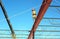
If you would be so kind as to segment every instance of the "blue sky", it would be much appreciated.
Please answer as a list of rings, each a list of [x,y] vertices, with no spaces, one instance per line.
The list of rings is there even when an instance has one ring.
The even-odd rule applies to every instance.
[[[36,12],[38,14],[38,12],[42,3],[42,0],[2,0],[3,3],[8,15],[11,22],[12,26],[14,30],[31,30],[33,23],[34,23],[33,18],[32,18],[32,8],[35,8],[36,9]],[[60,14],[59,11],[55,7],[54,8],[50,7],[48,9],[45,14],[44,17],[48,17],[48,18],[60,18]],[[6,21],[0,6],[0,29],[8,29],[9,30],[9,27]],[[39,29],[39,30],[60,30],[59,28],[53,27],[51,29],[50,27],[39,27],[37,29]],[[49,20],[46,19],[42,19],[42,20],[41,22],[40,25],[53,25],[49,22]],[[55,35],[56,34],[57,35],[57,32],[54,32],[54,34],[53,34],[53,32],[35,32],[39,34],[41,33],[41,35]],[[60,3],[59,4],[60,0],[54,0],[52,1],[51,5],[58,5],[59,7]],[[24,32],[23,33],[21,31],[17,32],[15,31],[15,33],[17,33],[17,34],[24,34],[24,33],[28,33],[29,34],[28,32]],[[0,31],[1,34],[3,34],[5,32],[6,35],[7,33],[12,33],[7,31]],[[51,22],[53,22],[53,23],[55,22],[58,21],[58,23],[60,22],[59,20],[55,20],[54,21],[50,19]],[[42,36],[43,38],[48,36]],[[60,10],[60,8],[58,8]],[[45,34],[45,33],[47,33]],[[58,37],[56,36],[56,37]],[[58,32],[59,33],[59,32]],[[1,35],[0,36],[1,36]],[[21,36],[21,35],[20,35]],[[52,36],[51,36],[52,37]],[[54,36],[53,36],[54,37]],[[23,39],[23,38],[22,39]]]

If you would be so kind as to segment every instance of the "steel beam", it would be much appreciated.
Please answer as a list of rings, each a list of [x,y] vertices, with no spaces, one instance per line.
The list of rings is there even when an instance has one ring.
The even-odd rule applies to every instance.
[[[39,27],[55,27],[59,28],[60,26],[60,25],[39,25]]]
[[[6,11],[1,0],[0,1],[0,5],[2,9],[4,15],[8,24],[11,31],[11,32],[13,39],[17,39],[15,38],[15,34],[11,24]]]
[[[60,6],[55,5],[51,5],[48,7],[56,7],[60,8]]]
[[[50,2],[51,4],[52,0],[43,0],[43,2],[40,9],[36,19],[34,23],[31,31],[28,37],[28,39],[31,39],[32,35],[33,37],[33,32],[35,32],[37,28],[43,17],[46,11],[50,5]]]
[[[60,30],[36,30],[36,32],[60,32]],[[31,30],[13,30],[15,31],[19,32],[17,31],[29,32]],[[0,28],[0,31],[11,31],[9,30],[1,30]]]
[[[52,19],[60,20],[60,18],[51,18],[45,17],[42,19],[47,19],[50,20],[48,19],[54,20]]]

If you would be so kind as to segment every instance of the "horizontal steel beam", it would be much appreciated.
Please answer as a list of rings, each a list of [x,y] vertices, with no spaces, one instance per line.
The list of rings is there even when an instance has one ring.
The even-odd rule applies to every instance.
[[[46,38],[38,37],[34,37],[37,39],[60,39],[60,38],[52,37],[49,38],[45,37]],[[12,38],[10,37],[0,37],[1,38]],[[19,38],[28,38],[26,37],[16,37]]]
[[[60,38],[52,38],[54,37],[49,38],[45,37],[46,38],[39,37],[41,38],[35,38],[38,39],[60,39]]]
[[[36,32],[60,32],[60,30],[36,30]],[[29,30],[15,30],[13,31],[17,31],[28,32],[32,32]],[[1,31],[11,31],[9,30],[0,30]]]
[[[45,17],[42,19],[55,19],[60,20],[60,18],[51,18]]]
[[[35,36],[60,36],[60,35],[45,35],[39,34],[35,34]],[[19,36],[28,36],[28,34],[16,34],[17,36],[21,35]],[[7,35],[5,36],[11,36],[11,34],[0,34],[1,36],[5,35],[3,36]]]
[[[56,7],[60,8],[60,6],[55,5],[51,5],[48,7]]]
[[[39,25],[39,27],[60,27],[60,25]]]
[[[36,32],[60,32],[60,30],[36,30]]]
[[[12,38],[10,37],[0,37],[1,38]],[[18,38],[28,38],[26,37],[15,37]]]
[[[15,31],[27,32],[26,31],[30,32],[30,30],[13,30]],[[5,29],[0,29],[0,31],[9,31],[11,30]]]

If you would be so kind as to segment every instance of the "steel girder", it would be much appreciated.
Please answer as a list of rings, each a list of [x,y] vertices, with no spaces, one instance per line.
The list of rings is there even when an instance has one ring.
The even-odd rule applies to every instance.
[[[41,7],[39,11],[36,19],[34,23],[32,28],[28,37],[28,39],[32,39],[30,38],[33,37],[33,32],[35,32],[37,28],[43,17],[45,13],[50,5],[50,2],[51,4],[52,0],[43,0]]]
[[[11,31],[11,32],[13,39],[16,39],[14,31],[11,24],[6,11],[1,0],[0,1],[0,5],[2,9],[4,15],[8,24]]]

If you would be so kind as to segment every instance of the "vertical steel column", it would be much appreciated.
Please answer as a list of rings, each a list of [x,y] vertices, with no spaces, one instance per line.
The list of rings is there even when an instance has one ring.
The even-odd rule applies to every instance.
[[[50,5],[50,2],[51,4],[52,0],[43,0],[43,2],[40,9],[37,17],[34,23],[31,31],[29,35],[28,39],[31,39],[32,35],[33,37],[33,32],[35,32],[37,28],[43,17],[46,11]]]
[[[11,24],[6,11],[1,0],[0,1],[0,5],[2,9],[4,15],[8,24],[11,31],[11,32],[13,39],[16,39],[14,31]]]

